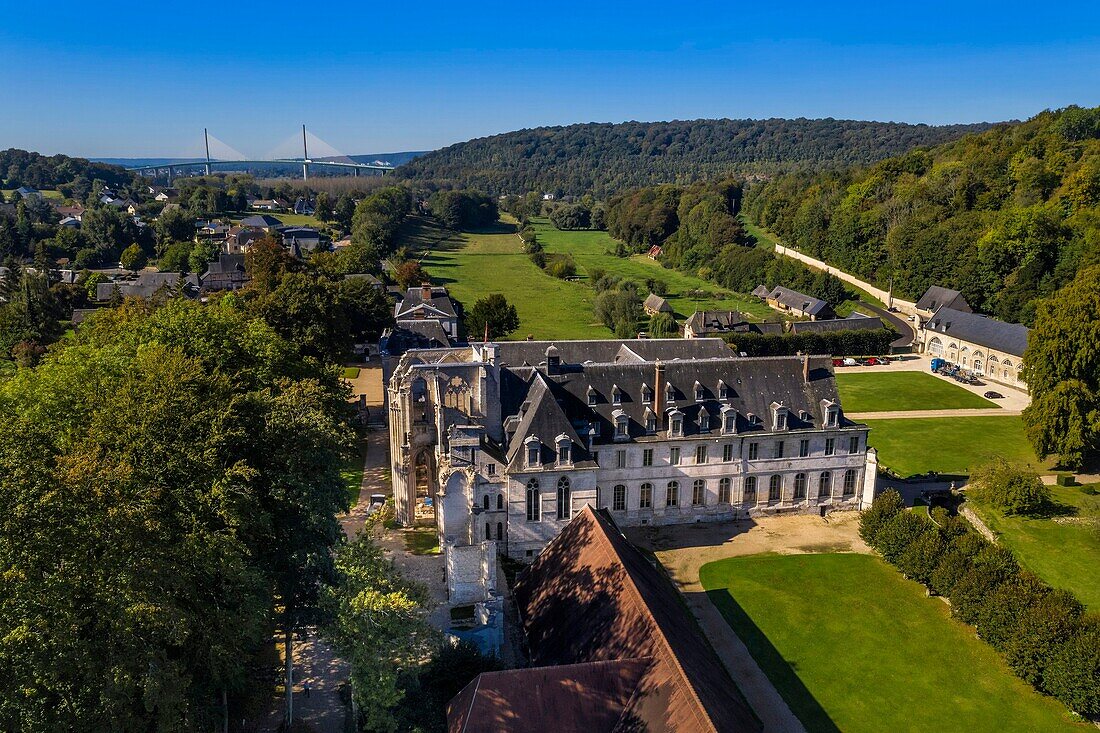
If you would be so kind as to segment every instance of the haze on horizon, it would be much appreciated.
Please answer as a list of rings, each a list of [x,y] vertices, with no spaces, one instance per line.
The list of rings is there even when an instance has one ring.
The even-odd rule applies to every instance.
[[[1093,3],[926,3],[919,12],[867,2],[846,3],[843,10],[804,2],[750,6],[706,2],[684,7],[645,1],[585,8],[481,3],[475,8],[434,2],[378,7],[334,1],[321,13],[299,3],[269,2],[260,15],[251,7],[197,0],[178,10],[146,5],[140,11],[109,12],[88,3],[13,4],[0,28],[0,146],[90,157],[198,156],[202,149],[202,127],[248,156],[264,157],[300,131],[300,123],[345,155],[428,149],[524,127],[575,123],[707,118],[829,117],[942,124],[1027,118],[1048,107],[1100,105],[1100,5]]]

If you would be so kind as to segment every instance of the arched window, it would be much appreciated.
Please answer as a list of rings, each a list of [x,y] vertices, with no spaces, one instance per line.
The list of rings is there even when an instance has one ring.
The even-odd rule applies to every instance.
[[[692,504],[696,506],[705,505],[705,489],[706,485],[704,480],[697,479],[693,481],[692,492]]]
[[[795,475],[793,499],[803,499],[806,497],[806,492],[807,478],[805,473],[799,473]]]
[[[503,510],[504,504],[503,494],[497,494],[497,510]]]
[[[731,478],[725,477],[720,479],[718,493],[718,502],[728,504],[731,500]]]
[[[483,510],[489,510],[490,506],[490,498],[487,493],[483,498]]]
[[[625,511],[626,507],[626,486],[620,484],[613,487],[613,510],[618,511]]]
[[[928,353],[933,356],[942,356],[944,351],[943,342],[937,337],[933,337],[928,344]]]
[[[779,501],[781,499],[782,477],[777,474],[771,476],[769,483],[769,502]]]
[[[756,504],[757,500],[757,480],[755,476],[750,476],[745,478],[744,485],[744,490],[743,503]]]
[[[541,515],[541,497],[539,483],[537,479],[530,479],[527,484],[526,491],[526,513],[527,521],[532,522],[536,522],[540,521]]]
[[[558,481],[557,486],[557,518],[560,520],[566,520],[571,518],[572,509],[571,506],[571,491],[569,479],[563,475]]]
[[[831,472],[825,471],[819,475],[819,487],[818,494],[819,498],[827,498],[831,496]]]
[[[485,540],[492,540],[491,533],[491,524],[487,522],[485,525]]]
[[[679,505],[679,485],[677,481],[671,481],[667,483],[666,492],[666,507],[674,507]]]
[[[852,496],[855,492],[857,471],[853,469],[846,470],[844,477],[843,490],[844,496]]]
[[[503,523],[498,521],[496,531],[496,538],[498,541],[503,540]]]
[[[643,483],[640,487],[640,493],[639,508],[644,509],[648,509],[652,508],[653,488],[652,484],[648,483]]]

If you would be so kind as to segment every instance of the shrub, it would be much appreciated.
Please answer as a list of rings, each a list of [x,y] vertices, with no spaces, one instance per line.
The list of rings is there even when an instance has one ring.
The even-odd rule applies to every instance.
[[[1050,592],[1050,588],[1034,575],[1027,572],[1020,572],[1014,577],[1003,583],[985,599],[978,610],[975,625],[980,636],[999,650],[1003,650],[1016,633],[1019,626],[1019,620],[1026,609],[1038,603],[1042,596]]]
[[[1013,579],[1019,572],[1019,565],[1010,551],[1000,547],[989,545],[974,557],[970,568],[958,581],[951,590],[950,597],[954,613],[967,623],[974,624],[981,612],[983,605],[1001,584]]]
[[[1100,616],[1091,615],[1081,620],[1075,633],[1053,650],[1043,677],[1043,684],[1046,690],[1072,710],[1083,716],[1095,717],[1100,715]]]
[[[930,585],[933,591],[942,596],[949,596],[956,583],[968,572],[971,566],[971,559],[989,544],[983,538],[972,531],[952,538],[948,543],[947,549],[934,570],[930,579]]]
[[[861,514],[859,532],[861,538],[870,546],[877,549],[877,535],[886,523],[895,516],[904,510],[904,502],[898,492],[893,489],[888,489],[874,499],[872,506]]]
[[[974,472],[968,492],[981,502],[989,504],[1008,515],[1031,515],[1037,512],[1050,502],[1050,491],[1035,474],[1012,466],[1002,459],[981,468]]]
[[[567,254],[559,254],[553,256],[547,262],[545,268],[546,272],[552,276],[561,279],[566,279],[576,275],[576,265],[572,257]]]
[[[897,513],[884,523],[875,535],[875,547],[889,563],[896,565],[904,552],[926,532],[934,532],[936,528],[925,518],[912,512],[903,510]]]
[[[946,544],[939,530],[933,527],[923,533],[906,548],[897,561],[897,566],[908,577],[927,585],[945,550]]]
[[[1021,613],[1015,632],[1005,645],[1004,652],[1007,663],[1016,675],[1037,687],[1043,687],[1043,676],[1052,650],[1072,636],[1076,631],[1084,608],[1072,594],[1063,590],[1052,590]]]

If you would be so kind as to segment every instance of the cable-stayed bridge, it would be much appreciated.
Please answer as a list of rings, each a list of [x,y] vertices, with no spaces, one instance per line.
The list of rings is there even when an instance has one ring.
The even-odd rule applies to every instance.
[[[128,170],[144,173],[149,171],[155,176],[165,170],[170,183],[180,169],[203,168],[206,175],[210,175],[213,168],[226,165],[255,164],[288,164],[301,166],[303,180],[308,180],[311,167],[326,167],[349,170],[356,177],[363,171],[377,172],[382,175],[393,170],[393,166],[386,164],[360,163],[341,153],[323,140],[309,132],[303,124],[300,139],[297,133],[281,143],[270,153],[271,157],[251,159],[209,133],[205,128],[203,132],[204,157],[191,161],[165,163],[128,167]],[[309,152],[311,144],[315,152],[321,152],[320,157],[311,158]],[[301,143],[301,157],[294,157],[299,139]]]

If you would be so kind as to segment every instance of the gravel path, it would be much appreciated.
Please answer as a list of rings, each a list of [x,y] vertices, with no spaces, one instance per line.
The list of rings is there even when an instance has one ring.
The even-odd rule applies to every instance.
[[[948,409],[904,411],[892,411],[845,413],[845,416],[853,420],[882,419],[899,419],[922,418],[951,417],[1010,416],[1016,416],[1021,415],[1021,411],[996,408],[972,408],[968,409]]]

